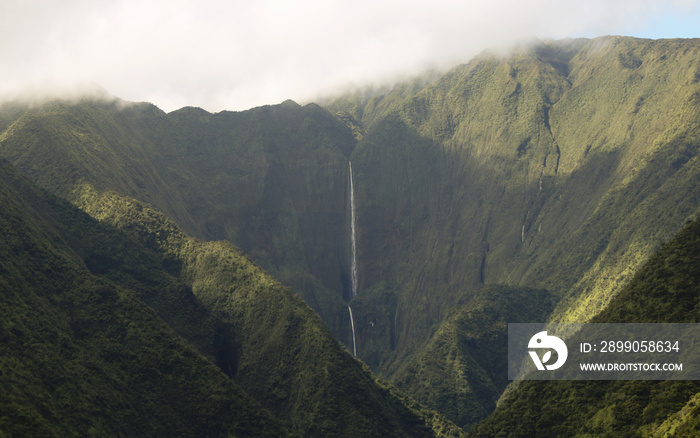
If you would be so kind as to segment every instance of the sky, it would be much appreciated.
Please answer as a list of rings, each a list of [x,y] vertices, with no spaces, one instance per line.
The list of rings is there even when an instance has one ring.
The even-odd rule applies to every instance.
[[[352,0],[134,0],[0,0],[0,96],[13,96],[19,93],[42,93],[99,87],[126,101],[150,102],[167,112],[186,106],[197,106],[211,112],[246,109],[291,99],[301,103],[354,86],[384,83],[413,75],[428,68],[447,68],[467,61],[485,49],[506,47],[533,38],[595,37],[605,35],[626,35],[647,38],[700,38],[700,0]]]

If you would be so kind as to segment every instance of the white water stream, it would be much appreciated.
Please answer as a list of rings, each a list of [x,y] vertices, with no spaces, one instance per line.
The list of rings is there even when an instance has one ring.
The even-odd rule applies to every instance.
[[[351,232],[351,275],[352,297],[353,298],[357,295],[358,280],[357,260],[356,247],[356,230],[355,209],[354,190],[352,166],[351,162],[349,161],[350,188]]]
[[[358,279],[356,244],[356,227],[355,210],[354,187],[352,165],[349,160],[350,197],[350,211],[351,231],[350,235],[351,239],[351,283],[352,295],[351,299],[357,295]],[[354,355],[357,356],[356,342],[354,322],[353,314],[350,305],[348,305],[352,331],[353,351]]]
[[[356,345],[355,332],[354,325],[354,321],[351,307],[348,304],[348,308],[351,322],[352,333],[353,347],[353,352],[355,356],[357,356]]]

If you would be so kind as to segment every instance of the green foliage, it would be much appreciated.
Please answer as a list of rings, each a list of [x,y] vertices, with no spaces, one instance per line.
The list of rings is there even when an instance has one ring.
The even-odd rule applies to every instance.
[[[474,436],[692,436],[697,428],[696,400],[700,385],[697,381],[629,381],[537,382],[529,381],[522,383],[504,399],[499,408],[483,423],[478,426]],[[700,273],[697,262],[700,258],[700,220],[695,220],[684,228],[673,240],[663,246],[643,267],[626,286],[592,322],[635,322],[639,323],[696,322],[700,321],[700,311],[697,298],[699,293]]]
[[[650,436],[655,437],[677,437],[698,435],[700,432],[700,412],[698,412],[698,394],[695,394],[684,407],[666,419],[661,425],[654,429]]]
[[[67,203],[33,187],[3,160],[0,164],[0,236],[0,340],[0,430],[11,436],[229,436],[278,436],[285,433],[284,428],[217,368],[214,364],[163,321],[168,322],[196,339],[205,353],[214,353],[204,340],[210,323],[203,309],[193,301],[182,301],[183,293],[172,278],[169,284],[158,284],[167,276],[153,266],[145,267],[152,255],[136,247],[130,249],[128,237],[102,226]],[[92,254],[109,247],[98,270],[101,275],[90,273],[80,254]],[[177,311],[164,295],[172,293],[181,310]],[[121,271],[113,276],[112,269]],[[144,301],[153,303],[152,309]]]
[[[429,342],[400,367],[393,375],[393,380],[397,387],[429,406],[433,407],[466,431],[483,419],[495,409],[496,402],[507,385],[507,324],[515,322],[539,322],[545,320],[552,309],[552,301],[546,291],[495,286],[486,286],[475,295],[469,294],[466,303],[453,308]]]
[[[432,412],[410,401],[388,385],[378,382],[365,366],[355,360],[338,344],[319,317],[297,296],[271,278],[229,242],[202,242],[186,236],[160,213],[137,201],[108,192],[98,196],[83,198],[91,201],[84,206],[91,215],[136,237],[169,259],[178,261],[182,278],[190,286],[193,293],[218,320],[230,328],[230,343],[235,349],[218,365],[237,383],[292,430],[304,436],[458,436],[461,431]]]
[[[269,340],[292,367],[311,366],[288,345],[286,336],[314,346],[326,342],[321,329],[297,321],[302,304],[278,297],[291,295],[257,268],[250,268],[231,246],[193,241],[162,220],[162,215],[132,199],[154,206],[190,236],[233,242],[269,273],[297,293],[319,313],[336,338],[349,341],[349,238],[348,159],[353,161],[357,212],[360,295],[353,303],[360,357],[391,381],[404,364],[414,375],[455,377],[439,368],[459,370],[468,364],[474,378],[489,383],[460,343],[461,329],[454,328],[453,306],[479,304],[477,291],[487,284],[509,284],[515,298],[521,290],[545,290],[558,301],[551,318],[566,321],[588,321],[605,308],[654,252],[700,210],[698,146],[700,142],[700,51],[696,40],[643,40],[606,36],[598,39],[536,42],[504,55],[486,53],[441,75],[428,75],[387,88],[352,93],[324,103],[330,111],[313,104],[302,107],[291,102],[234,113],[212,114],[190,107],[166,115],[151,105],[125,105],[116,101],[49,102],[33,107],[7,105],[0,107],[0,153],[36,182],[133,236],[147,256],[116,257],[107,249],[119,243],[118,235],[102,245],[74,251],[92,273],[133,291],[165,321],[210,359],[231,365],[227,373],[244,382],[237,369],[254,369],[260,361],[283,360],[273,349],[252,354]],[[316,424],[313,415],[336,415],[323,405],[300,411],[288,397],[306,392],[307,385],[281,385],[293,375],[264,365],[259,376],[263,397],[289,425],[301,417],[295,431]],[[454,413],[453,398],[417,391],[426,400]],[[192,312],[178,306],[193,290],[201,302]],[[603,409],[596,421],[602,424],[617,418],[613,409]],[[277,306],[282,322],[265,320],[264,310]],[[174,294],[151,293],[150,280]],[[428,344],[440,355],[428,361],[424,352]],[[252,323],[257,317],[267,321],[258,329]]]
[[[28,185],[7,163],[2,163],[2,195],[0,284],[2,288],[0,365],[2,385],[0,420],[3,430],[12,434],[48,435],[197,436],[284,436],[287,428],[303,436],[460,436],[461,430],[378,380],[335,341],[323,322],[302,300],[268,276],[232,244],[225,242],[202,242],[186,236],[161,213],[140,202],[108,191],[100,194],[84,184],[80,203],[98,222],[68,204]]]

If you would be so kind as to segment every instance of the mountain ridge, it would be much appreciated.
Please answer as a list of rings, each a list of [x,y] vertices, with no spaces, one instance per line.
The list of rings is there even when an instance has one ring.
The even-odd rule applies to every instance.
[[[299,294],[319,314],[336,338],[350,346],[352,335],[347,306],[352,304],[359,357],[388,381],[406,380],[401,370],[406,363],[427,365],[425,353],[449,329],[453,307],[467,304],[490,287],[507,287],[516,300],[538,290],[555,301],[552,320],[584,322],[605,309],[643,263],[700,211],[698,145],[700,141],[700,48],[695,40],[643,40],[621,37],[602,37],[597,39],[535,42],[507,54],[485,53],[441,75],[427,75],[389,89],[301,106],[290,101],[240,112],[211,113],[188,107],[166,114],[149,104],[123,105],[101,101],[53,102],[27,110],[8,105],[0,107],[0,154],[39,185],[87,210],[106,193],[132,198],[160,210],[188,234],[206,240],[229,240],[241,248],[266,271]],[[349,183],[348,160],[352,160],[356,198],[359,295],[350,301]],[[423,394],[423,400],[435,400],[435,394]]]
[[[3,238],[0,281],[3,291],[0,307],[2,318],[0,357],[1,380],[0,426],[6,434],[53,436],[76,434],[151,436],[155,434],[175,436],[210,433],[273,436],[285,436],[287,430],[236,384],[226,379],[203,354],[213,354],[213,346],[200,341],[214,328],[201,308],[191,306],[189,316],[201,325],[186,327],[180,315],[167,305],[145,306],[142,299],[159,301],[159,295],[172,294],[177,301],[183,299],[176,286],[161,276],[153,275],[149,298],[133,287],[143,273],[142,266],[119,275],[127,277],[120,282],[93,274],[83,262],[80,254],[99,248],[100,243],[110,242],[110,231],[62,200],[49,196],[18,175],[6,161],[0,159],[0,184],[2,188],[0,227]],[[160,318],[156,309],[169,311],[167,321],[179,323],[201,350],[188,343]],[[86,238],[97,236],[102,236],[89,243]],[[146,257],[141,263],[153,262]]]
[[[138,201],[110,192],[84,194],[85,212],[35,186],[4,160],[0,162],[2,256],[0,282],[3,286],[0,361],[3,398],[0,407],[2,433],[56,436],[75,434],[147,436],[367,436],[462,436],[461,430],[434,413],[378,379],[335,340],[318,316],[299,298],[251,263],[241,251],[228,242],[202,242],[186,236],[163,214]]]

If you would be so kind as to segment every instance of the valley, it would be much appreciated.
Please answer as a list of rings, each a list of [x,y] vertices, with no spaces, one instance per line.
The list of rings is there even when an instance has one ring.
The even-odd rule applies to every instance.
[[[696,384],[551,382],[510,386],[505,373],[506,323],[551,321],[698,322],[694,246],[700,200],[700,43],[696,40],[648,40],[618,37],[525,43],[506,54],[486,52],[441,74],[432,73],[385,88],[368,88],[301,105],[292,101],[235,112],[210,113],[190,106],[166,114],[150,103],[129,103],[107,96],[29,104],[18,101],[0,105],[0,151],[8,193],[2,208],[8,265],[26,263],[19,248],[35,248],[38,267],[57,257],[72,268],[59,289],[70,293],[54,323],[61,337],[93,354],[104,341],[115,346],[121,338],[88,329],[95,345],[78,340],[70,309],[106,287],[99,313],[125,315],[116,324],[129,324],[117,296],[140,309],[145,331],[155,330],[179,351],[157,354],[185,356],[191,371],[203,367],[208,384],[228,388],[214,403],[251,405],[251,412],[225,419],[227,430],[247,435],[287,433],[308,436],[473,436],[532,436],[536,427],[563,436],[576,436],[584,425],[603,434],[623,428],[632,435],[698,428],[692,401],[699,389]],[[672,291],[648,290],[640,281],[659,275],[655,266],[670,257],[678,269],[668,274],[682,284]],[[559,418],[571,399],[581,399],[581,418],[568,424]],[[0,276],[11,292],[17,278],[30,279],[32,274],[14,266]],[[35,303],[9,297],[3,303],[6,316]],[[30,408],[38,431],[53,423],[38,406]],[[108,357],[96,365],[105,378],[118,360]],[[548,414],[540,418],[522,399],[537,407],[546,394]],[[28,405],[13,382],[13,409]],[[41,296],[42,286],[31,286],[42,305],[51,308],[54,298]],[[635,403],[617,402],[621,394],[636,394]],[[36,223],[19,234],[10,224]],[[13,349],[0,358],[12,370]],[[131,339],[137,346],[149,345],[150,336]],[[55,272],[44,272],[43,284],[53,282]],[[69,361],[61,349],[52,361]]]

